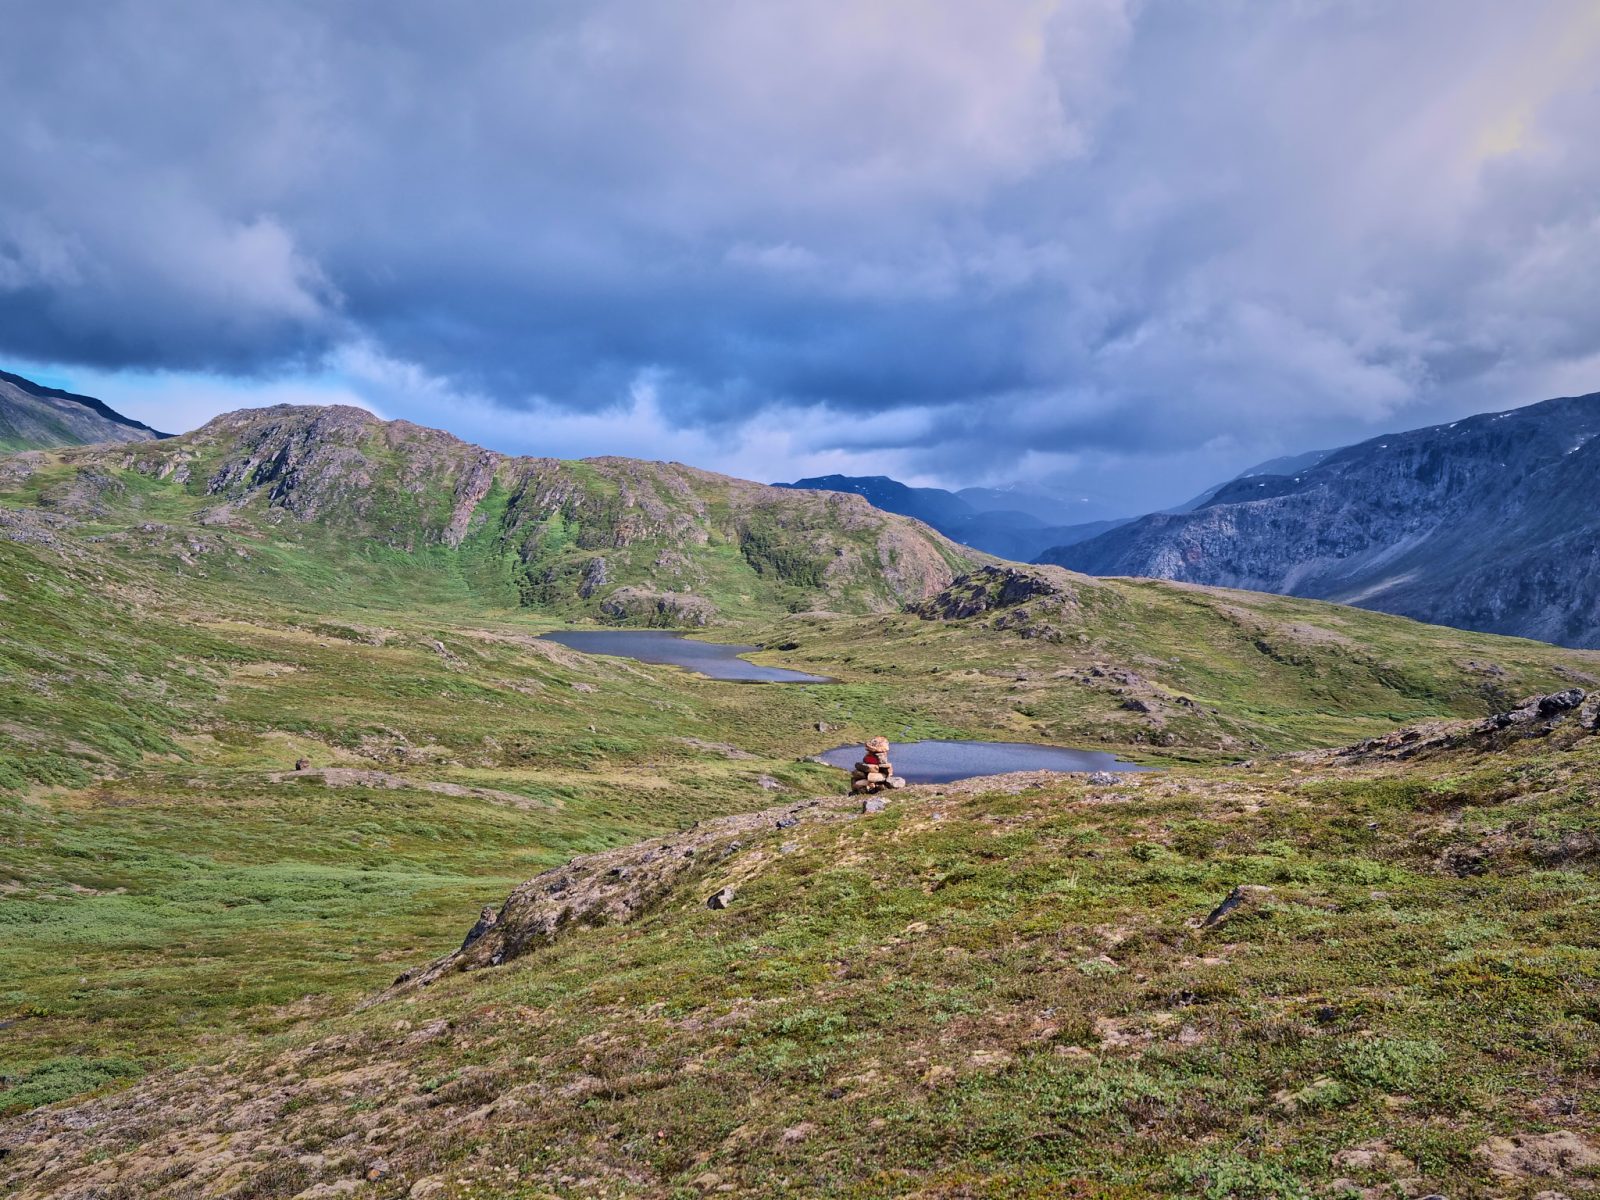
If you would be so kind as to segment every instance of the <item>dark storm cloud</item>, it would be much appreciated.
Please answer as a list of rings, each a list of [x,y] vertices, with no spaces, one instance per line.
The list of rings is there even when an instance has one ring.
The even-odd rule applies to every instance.
[[[1592,318],[1600,269],[1599,18],[1580,1],[1194,5],[1149,0],[801,2],[389,3],[6,3],[0,4],[0,352],[68,364],[274,375],[320,363],[365,363],[379,403],[420,419],[451,393],[552,416],[613,411],[644,394],[666,426],[736,431],[761,416],[822,453],[864,427],[901,468],[960,481],[1028,459],[1040,473],[1097,453],[1134,472],[1162,473],[1207,447],[1200,483],[1224,460],[1347,440],[1371,429],[1600,386],[1600,332]]]

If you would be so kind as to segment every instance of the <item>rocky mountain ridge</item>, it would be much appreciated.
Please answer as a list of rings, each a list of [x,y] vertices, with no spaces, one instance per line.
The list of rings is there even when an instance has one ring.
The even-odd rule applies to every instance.
[[[19,375],[0,370],[0,453],[97,443],[153,440],[168,437],[144,424],[121,415],[97,399],[39,385]]]
[[[279,406],[224,414],[191,434],[158,442],[62,451],[54,461],[24,456],[8,460],[7,481],[38,510],[56,517],[123,525],[112,537],[127,546],[169,543],[189,563],[231,564],[225,546],[250,557],[250,535],[331,540],[366,558],[375,549],[461,573],[473,589],[504,601],[649,624],[702,625],[743,608],[883,610],[932,594],[984,558],[914,521],[879,511],[857,496],[776,489],[675,464],[606,457],[575,462],[504,455],[404,421],[385,422],[357,408]],[[141,516],[154,506],[165,514],[158,523]]]
[[[1219,489],[1194,512],[1153,514],[1085,541],[1046,552],[1042,560],[1097,575],[1143,576],[1333,600],[1472,630],[1527,636],[1576,647],[1600,647],[1600,511],[1586,500],[1600,488],[1600,393],[1558,399],[1379,438],[1345,448],[1294,474],[1244,476]]]

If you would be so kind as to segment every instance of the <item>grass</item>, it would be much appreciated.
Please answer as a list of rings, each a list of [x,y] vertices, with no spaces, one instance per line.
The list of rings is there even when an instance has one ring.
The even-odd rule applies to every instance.
[[[1335,1178],[1370,1186],[1406,1176],[1423,1192],[1530,1195],[1550,1179],[1490,1180],[1481,1148],[1495,1135],[1600,1126],[1593,1077],[1600,998],[1600,908],[1587,864],[1538,869],[1515,862],[1471,879],[1440,871],[1430,843],[1453,819],[1431,799],[1441,791],[1494,810],[1497,826],[1581,810],[1600,775],[1600,746],[1592,739],[1571,748],[1401,768],[1413,790],[1397,795],[1392,768],[1185,768],[1105,790],[1067,781],[1016,792],[908,793],[882,814],[776,831],[740,851],[766,857],[725,913],[699,903],[720,870],[638,923],[585,930],[500,970],[448,977],[424,991],[246,1047],[232,1041],[225,1086],[294,1114],[268,1126],[251,1162],[316,1145],[316,1131],[351,1122],[382,1148],[394,1176],[373,1193],[401,1195],[423,1179],[442,1196],[691,1195],[726,1185],[738,1194],[890,1196],[1326,1196]],[[1237,881],[1271,886],[1270,902],[1210,932],[1196,922]],[[185,1075],[151,1085],[193,1104]],[[1334,1156],[1378,1146],[1379,1166]],[[140,1127],[156,1147],[176,1132]]]
[[[538,543],[531,562],[564,569],[596,554],[594,512],[623,513],[638,479],[601,464],[572,468],[583,495],[539,524],[518,523],[516,497],[490,489],[485,523],[456,549],[412,535],[450,512],[439,483],[340,520],[203,525],[205,455],[187,483],[121,470],[84,509],[82,463],[63,455],[0,495],[8,510],[78,514],[0,545],[0,1102],[18,1123],[39,1106],[126,1086],[162,1098],[138,1136],[153,1143],[220,1122],[215,1095],[259,1095],[270,1114],[244,1176],[189,1181],[196,1193],[283,1195],[367,1169],[338,1148],[358,1129],[393,1160],[374,1196],[436,1178],[435,1195],[696,1195],[721,1187],[838,1196],[1325,1195],[1335,1152],[1380,1141],[1429,1187],[1466,1195],[1487,1188],[1479,1147],[1493,1133],[1595,1124],[1596,937],[1592,861],[1555,852],[1590,836],[1600,767],[1588,745],[1357,771],[1268,761],[1270,751],[1343,744],[1407,721],[1493,712],[1523,694],[1592,682],[1600,656],[1304,601],[1130,581],[1081,581],[1052,641],[980,618],[931,622],[903,612],[812,613],[827,512],[745,522],[727,496],[704,492],[709,534],[692,567],[728,618],[714,636],[764,643],[759,659],[836,678],[837,684],[754,688],[569,652],[534,639],[583,610],[523,608],[522,537]],[[685,892],[638,924],[586,931],[531,959],[366,1010],[357,1006],[400,972],[457,945],[476,911],[547,866],[723,815],[838,790],[839,776],[805,757],[874,733],[1094,744],[1168,767],[1168,774],[1103,795],[1070,781],[1027,792],[923,796],[872,817],[774,832],[741,852],[761,854],[726,913]],[[1269,910],[1201,935],[1191,925],[1238,881],[1272,886]],[[124,1151],[109,1134],[78,1137],[59,1168]],[[646,537],[609,561],[635,573],[673,544]],[[1462,846],[1495,849],[1478,875],[1443,867]],[[411,468],[391,447],[370,459],[391,483]],[[176,1177],[122,1185],[127,1196],[171,1187]],[[290,772],[299,757],[351,780]]]

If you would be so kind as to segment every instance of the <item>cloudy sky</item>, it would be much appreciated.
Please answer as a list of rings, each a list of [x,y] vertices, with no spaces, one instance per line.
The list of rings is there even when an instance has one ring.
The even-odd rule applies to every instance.
[[[564,455],[610,452],[673,458],[765,480],[841,470],[949,485],[1047,479],[1118,509],[1156,507],[1263,458],[1562,394],[1600,390],[1600,4],[1593,0],[1058,0],[484,0],[452,5],[397,0],[0,0],[0,365],[91,393],[159,426],[180,431],[243,404],[341,401],[441,427],[500,449]]]

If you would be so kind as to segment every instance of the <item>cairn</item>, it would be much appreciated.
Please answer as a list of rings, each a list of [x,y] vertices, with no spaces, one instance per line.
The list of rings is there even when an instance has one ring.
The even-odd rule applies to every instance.
[[[857,794],[872,794],[887,788],[901,788],[905,786],[905,779],[894,774],[894,769],[887,756],[889,747],[887,740],[881,737],[876,737],[864,744],[866,753],[863,759],[855,764],[851,779],[851,792]]]

